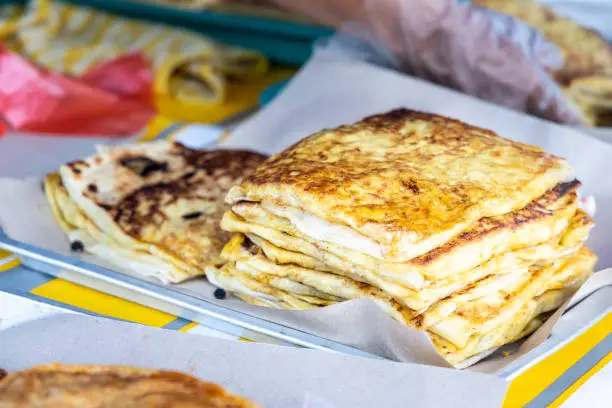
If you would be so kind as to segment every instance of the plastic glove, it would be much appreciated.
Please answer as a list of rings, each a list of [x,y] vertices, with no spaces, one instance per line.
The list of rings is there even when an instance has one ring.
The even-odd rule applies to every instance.
[[[335,25],[354,35],[388,49],[394,58],[394,65],[407,73],[424,78],[513,109],[527,112],[557,122],[575,124],[583,121],[580,111],[571,103],[548,73],[562,65],[562,55],[555,46],[547,42],[534,30],[517,20],[497,13],[452,0],[315,0],[308,2],[308,7],[299,4],[300,0],[275,0],[280,4],[306,12],[324,22]]]

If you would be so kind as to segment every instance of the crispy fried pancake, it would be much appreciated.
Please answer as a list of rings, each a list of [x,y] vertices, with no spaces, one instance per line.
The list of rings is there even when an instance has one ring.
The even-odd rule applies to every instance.
[[[504,214],[524,207],[530,202],[569,177],[573,171],[567,162],[538,148],[504,139],[489,130],[478,128],[450,118],[403,109],[369,117],[355,124],[318,132],[268,160],[243,182],[228,192],[227,202],[234,205],[242,201],[261,202],[266,209],[291,218],[294,225],[309,236],[366,253],[375,258],[396,262],[407,261],[440,246],[481,218]]]
[[[222,202],[228,190],[265,159],[262,155],[246,151],[228,150],[199,151],[187,148],[177,143],[165,142],[154,142],[110,149],[92,157],[62,166],[59,171],[61,180],[51,174],[47,179],[47,196],[61,226],[66,230],[84,231],[94,239],[100,257],[119,255],[118,247],[137,258],[148,257],[158,258],[177,267],[177,273],[159,272],[157,277],[166,281],[177,282],[203,273],[204,266],[220,262],[219,253],[229,236],[219,228],[219,220],[228,207]]]
[[[342,299],[370,298],[390,304],[396,309],[396,303],[407,305],[400,298],[392,299],[388,292],[341,275],[303,267],[292,263],[280,264],[268,259],[264,251],[252,241],[241,234],[236,234],[224,248],[222,256],[231,262],[232,266],[228,273],[239,272],[239,276],[250,275],[250,279],[255,279],[276,288],[292,293],[290,286],[275,283],[276,278],[281,278],[305,285],[315,291],[306,293],[323,299],[325,294]],[[510,281],[520,281],[520,276],[528,273],[530,267],[547,259],[554,259],[572,254],[581,246],[593,224],[591,219],[581,210],[577,210],[569,227],[562,235],[545,244],[517,251],[513,255],[506,253],[499,257],[507,261],[492,261],[490,266],[479,266],[486,273],[479,278],[490,277],[473,284],[459,282],[450,288],[442,287],[431,290],[439,297],[427,299],[433,303],[446,295],[451,295],[423,314],[420,318],[422,325],[431,321],[438,311],[443,311],[445,317],[454,311],[447,306],[453,302],[460,303],[462,294],[450,294],[462,290],[469,291],[472,286],[480,285],[479,289],[485,293],[499,290],[493,285],[482,285],[490,281],[495,281],[495,275],[504,275],[498,279]],[[561,274],[553,278],[558,284],[549,283],[551,289],[562,288],[567,284],[566,276]],[[404,316],[416,316],[416,311],[408,309],[402,312]],[[411,292],[410,296],[419,300],[421,292]],[[505,269],[499,266],[504,265]]]
[[[224,249],[224,256],[232,261],[232,272],[239,271],[249,274],[252,278],[289,292],[291,291],[276,285],[270,277],[279,277],[308,286],[316,291],[313,295],[338,301],[353,299],[367,298],[383,305],[385,310],[392,310],[402,315],[400,321],[406,323],[417,314],[412,310],[408,309],[390,295],[375,287],[365,283],[358,282],[346,277],[338,275],[305,268],[295,265],[278,265],[266,258],[261,249],[245,240],[244,236],[236,234]]]
[[[87,252],[100,257],[120,267],[126,267],[144,276],[151,276],[169,282],[179,281],[201,273],[203,269],[192,266],[172,254],[162,250],[157,250],[154,255],[148,251],[149,246],[144,244],[127,248],[119,242],[115,241],[112,236],[103,234],[95,224],[80,210],[69,196],[61,181],[59,174],[53,173],[44,178],[45,192],[55,218],[60,226],[68,236],[70,241],[82,243]]]
[[[258,282],[236,269],[232,263],[227,263],[220,268],[208,267],[206,270],[207,277],[212,284],[223,289],[258,300],[258,303],[263,303],[267,306],[273,305],[276,307],[289,309],[304,310],[312,309],[318,306],[301,299],[281,289],[275,288],[266,283]]]
[[[474,0],[473,4],[480,5],[517,18],[542,32],[545,38],[559,47],[564,57],[564,65],[562,69],[555,73],[555,78],[563,85],[569,85],[576,78],[601,74],[612,74],[612,47],[600,34],[590,29],[581,26],[573,20],[558,15],[550,8],[533,0]]]
[[[453,364],[462,367],[472,364],[476,360],[466,363],[466,359],[478,356],[485,352],[525,336],[534,330],[542,323],[541,315],[557,308],[575,292],[580,284],[585,281],[592,272],[596,258],[588,249],[582,248],[576,254],[564,257],[544,265],[534,266],[529,271],[522,274],[508,275],[507,285],[498,288],[496,292],[486,294],[476,302],[464,304],[461,310],[456,310],[447,316],[445,321],[427,329],[439,351]],[[220,270],[208,275],[215,276],[220,275],[219,284],[231,291],[236,291],[239,297],[252,304],[285,309],[310,309],[317,305],[288,291],[278,289],[267,283],[253,280],[254,274],[248,274],[236,268],[236,263],[230,261]],[[390,316],[406,325],[423,329],[424,325],[417,319],[410,320],[411,313],[397,304],[374,295],[357,297],[371,299],[386,311]],[[464,336],[463,330],[469,330],[469,336]],[[287,272],[286,276],[297,276]],[[470,324],[460,324],[466,321]]]
[[[474,334],[462,349],[435,333],[430,333],[435,346],[448,361],[460,368],[475,363],[467,359],[518,339],[530,332],[526,329],[532,321],[544,312],[556,309],[573,294],[574,290],[563,292],[563,296],[558,296],[559,292],[545,291],[543,295],[539,295],[527,301],[507,320],[497,319],[499,325],[488,332]],[[565,262],[557,269],[544,267],[538,274],[549,275],[552,269],[552,276],[561,273],[570,278],[568,285],[579,276],[584,280],[592,273],[596,260],[596,256],[586,248],[582,248],[577,254],[566,258]],[[537,323],[528,329],[535,330]],[[546,282],[541,289],[546,290]]]
[[[143,369],[115,366],[67,366],[54,364],[8,374],[5,379],[0,381],[0,407],[7,408],[48,407],[109,408],[113,407],[138,408],[170,407],[177,408],[256,408],[258,405],[228,393],[218,385],[201,381],[194,377],[177,372]]]
[[[533,267],[526,273],[489,277],[477,282],[459,293],[437,303],[418,318],[417,325],[435,333],[449,341],[459,348],[465,348],[472,337],[480,334],[496,332],[497,328],[505,322],[513,320],[521,308],[528,302],[544,293],[547,289],[549,283],[554,276],[561,274],[569,285],[573,285],[574,276],[578,276],[581,281],[585,275],[585,269],[587,276],[591,273],[597,259],[587,248],[581,248],[577,254],[555,260],[549,264]]]
[[[342,264],[326,269],[313,268],[319,261],[306,255],[282,249],[255,235],[249,235],[247,239],[241,234],[235,235],[222,251],[222,258],[243,264],[269,274],[286,277],[342,298],[349,299],[363,297],[363,293],[386,298],[391,297],[404,306],[415,311],[423,311],[437,301],[489,275],[502,275],[508,273],[526,271],[533,263],[571,253],[577,249],[588,236],[593,223],[589,216],[579,209],[571,220],[569,227],[561,234],[544,243],[537,245],[503,253],[469,271],[435,282],[417,291],[406,288],[384,280],[375,274],[366,271],[354,272],[359,266],[354,265],[347,269]],[[354,279],[366,276],[366,282],[378,289],[374,294],[367,284]]]
[[[223,229],[234,232],[240,232],[250,235],[258,235],[277,246],[295,252],[300,252],[323,262],[336,271],[358,272],[352,275],[354,279],[370,282],[374,279],[380,278],[410,289],[419,290],[436,281],[454,276],[471,269],[502,253],[546,242],[562,232],[567,226],[570,218],[577,206],[577,197],[574,190],[579,184],[575,182],[560,184],[522,209],[505,215],[478,220],[472,228],[451,239],[445,244],[409,261],[400,263],[384,262],[365,254],[337,245],[317,240],[303,233],[285,218],[279,217],[267,211],[260,205],[253,203],[241,203],[233,206],[233,213],[226,213],[221,224]]]
[[[256,280],[255,276],[263,273],[250,268],[243,264],[240,270],[234,262],[229,262],[219,269],[213,268],[207,268],[207,276],[214,278],[210,281],[216,285],[232,292],[240,298],[251,304],[290,310],[306,310],[321,306],[321,298],[307,298],[273,286],[273,282],[269,280],[265,282]],[[354,297],[350,297],[344,300],[366,298],[372,300],[383,310],[396,320],[408,325],[415,314],[383,293],[376,293],[376,289],[368,285],[361,291],[357,290]],[[345,288],[344,293],[350,293],[352,288]],[[340,293],[329,288],[329,292]],[[328,305],[336,302],[327,300]]]

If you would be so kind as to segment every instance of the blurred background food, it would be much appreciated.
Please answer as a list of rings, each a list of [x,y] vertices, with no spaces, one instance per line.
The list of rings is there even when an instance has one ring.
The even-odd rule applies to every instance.
[[[97,65],[128,54],[141,53],[151,62],[154,73],[154,87],[158,92],[171,94],[181,101],[195,101],[219,105],[223,101],[227,88],[228,77],[246,78],[265,75],[268,67],[266,58],[258,52],[225,45],[197,33],[168,26],[125,18],[91,8],[50,0],[32,0],[23,8],[11,8],[12,16],[5,22],[4,43],[44,68],[74,76],[82,75]],[[10,31],[10,22],[14,29]]]
[[[54,133],[132,134],[156,115],[176,120],[215,123],[257,107],[266,88],[288,78],[307,61],[313,50],[330,46],[325,40],[337,29],[369,44],[370,50],[347,51],[358,58],[393,67],[404,72],[504,106],[567,125],[612,126],[612,46],[601,34],[535,0],[473,0],[472,5],[454,0],[433,0],[424,4],[414,0],[100,0],[27,0],[3,2],[0,8],[0,39],[4,46],[0,53],[5,68],[0,78],[0,111],[11,129]],[[64,93],[63,100],[40,84],[51,79]],[[390,56],[394,65],[373,57],[371,52]],[[30,109],[25,95],[37,95],[35,107]],[[528,25],[544,35],[534,39]],[[105,117],[113,117],[113,125],[101,125]],[[554,50],[542,38],[555,45]]]
[[[593,126],[612,126],[612,45],[601,34],[594,30],[580,25],[572,19],[561,16],[545,5],[532,0],[474,0],[473,4],[489,8],[517,18],[542,32],[547,40],[555,44],[563,54],[564,64],[560,69],[551,73],[554,79],[561,85],[568,96],[583,113],[583,119],[586,124]]]
[[[227,13],[233,13],[241,15],[269,18],[299,23],[314,24],[321,24],[315,20],[296,12],[287,10],[278,6],[271,1],[261,0],[136,0],[148,3],[158,5],[174,7],[191,10],[202,11],[213,11]]]

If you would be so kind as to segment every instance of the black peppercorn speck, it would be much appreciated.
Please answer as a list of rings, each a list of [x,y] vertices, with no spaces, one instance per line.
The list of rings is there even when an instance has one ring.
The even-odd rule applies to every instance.
[[[218,288],[214,291],[214,293],[213,294],[215,298],[221,300],[226,298],[227,297],[227,293],[224,289]]]
[[[83,252],[85,248],[82,242],[78,240],[71,242],[70,247],[72,251],[77,252]]]

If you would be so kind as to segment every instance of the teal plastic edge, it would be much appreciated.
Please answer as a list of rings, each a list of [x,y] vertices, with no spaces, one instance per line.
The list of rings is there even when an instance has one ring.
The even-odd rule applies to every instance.
[[[313,43],[318,39],[328,37],[333,34],[333,30],[323,27],[292,23],[277,20],[215,12],[182,10],[157,5],[121,0],[59,0],[69,3],[91,7],[127,17],[182,27],[201,33],[222,42],[251,49],[257,50],[273,61],[293,65],[300,65],[307,61],[312,52]],[[0,5],[4,4],[17,3],[25,4],[28,0],[0,0]]]
[[[140,18],[153,19],[160,22],[181,24],[200,23],[222,26],[228,28],[234,28],[245,29],[312,39],[331,34],[331,30],[327,28],[286,22],[282,21],[257,17],[249,17],[235,14],[207,11],[193,11],[125,0],[60,0],[66,2],[94,7],[99,9]]]
[[[260,96],[259,103],[260,107],[263,107],[269,103],[283,90],[290,80],[284,80],[274,84],[268,87],[262,92]]]
[[[333,30],[328,28],[298,24],[256,17],[248,17],[226,13],[184,10],[123,0],[60,0],[67,2],[95,8],[128,17],[142,19],[187,28],[227,43],[257,50],[273,61],[295,65],[302,65],[311,56],[313,43],[318,39],[328,37],[333,34]]]

